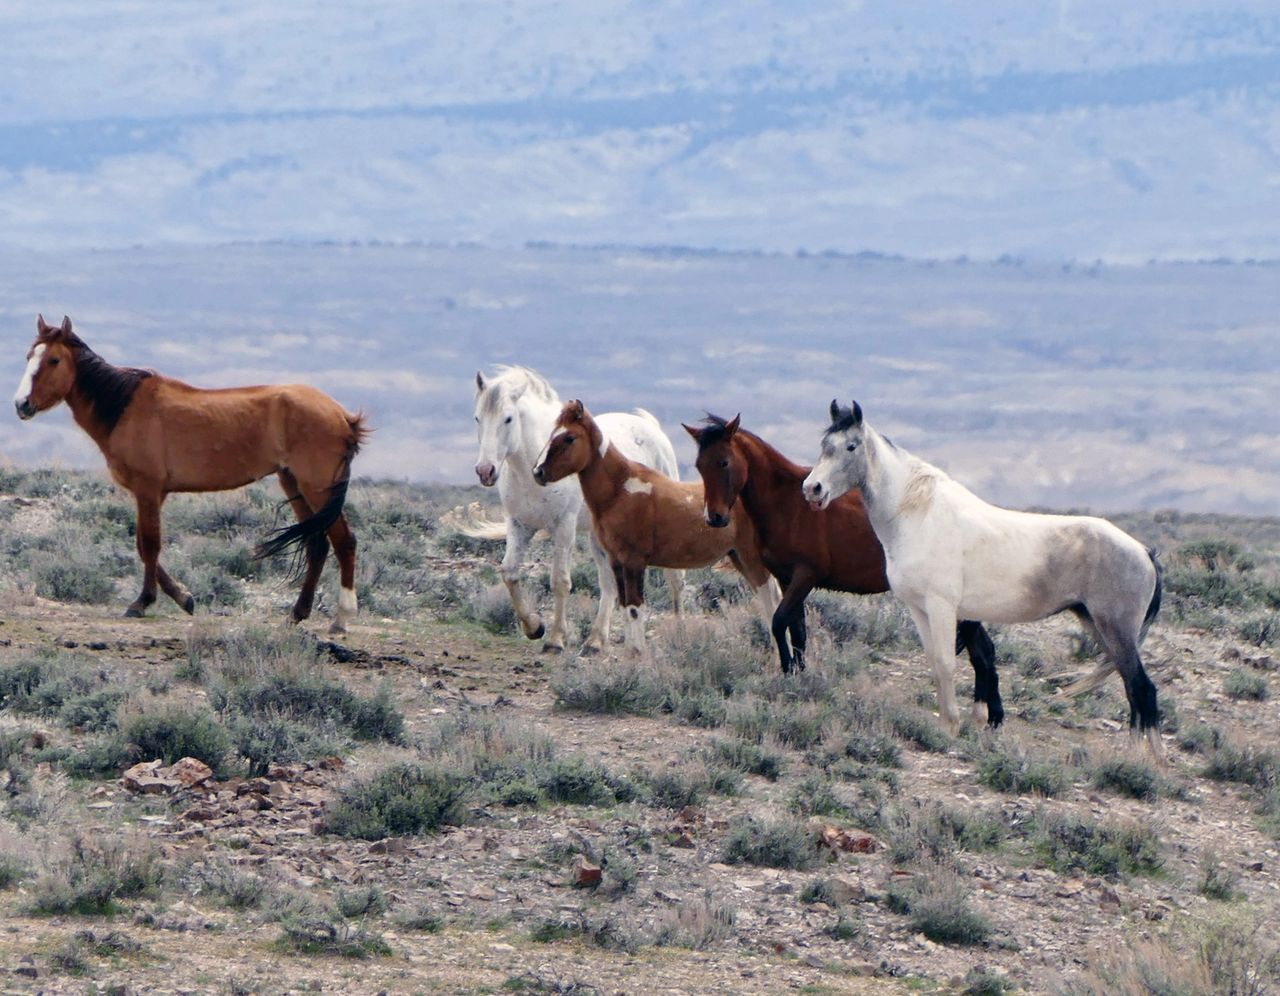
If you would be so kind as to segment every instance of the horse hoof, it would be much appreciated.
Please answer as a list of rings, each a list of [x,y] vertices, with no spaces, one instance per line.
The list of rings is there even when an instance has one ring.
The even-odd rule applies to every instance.
[[[181,607],[189,615],[194,615],[195,605],[195,598],[189,592]]]
[[[562,653],[564,649],[562,645],[548,643],[544,643],[540,653],[547,654],[558,655]]]
[[[545,624],[541,623],[540,622],[535,632],[526,632],[527,639],[534,640],[540,639],[544,636],[546,631]]]
[[[129,606],[124,613],[124,618],[142,618],[144,615],[144,611],[134,606]]]
[[[331,624],[328,631],[330,635],[345,635],[347,632],[347,626],[344,624],[336,621]]]
[[[593,657],[599,655],[601,652],[601,647],[593,644],[584,644],[579,653],[579,656],[584,657]]]

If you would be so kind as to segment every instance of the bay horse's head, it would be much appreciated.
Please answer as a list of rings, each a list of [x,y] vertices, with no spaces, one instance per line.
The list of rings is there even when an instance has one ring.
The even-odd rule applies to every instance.
[[[747,461],[734,443],[740,422],[740,414],[729,421],[709,413],[701,427],[682,425],[698,445],[696,468],[703,482],[705,496],[704,517],[708,527],[723,528],[729,526],[731,511],[747,479]]]
[[[85,345],[73,331],[71,320],[65,315],[61,326],[50,326],[38,315],[37,320],[37,336],[27,354],[27,365],[14,398],[15,407],[19,418],[27,420],[65,400],[75,384],[76,374],[76,350]]]
[[[584,470],[604,443],[603,434],[580,400],[572,400],[565,404],[558,418],[544,451],[545,455],[533,472],[534,479],[540,485],[551,484]]]
[[[865,484],[867,475],[867,463],[865,441],[865,428],[861,408],[855,400],[846,409],[833,400],[830,409],[831,423],[823,435],[820,457],[802,485],[804,496],[813,509],[822,510],[844,494]]]

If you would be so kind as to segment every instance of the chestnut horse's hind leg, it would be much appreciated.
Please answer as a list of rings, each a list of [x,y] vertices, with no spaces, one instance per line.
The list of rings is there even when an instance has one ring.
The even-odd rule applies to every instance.
[[[339,564],[340,574],[340,587],[337,612],[330,630],[333,634],[346,633],[348,625],[358,612],[358,603],[355,586],[356,557],[357,541],[344,515],[340,515],[328,531],[328,538],[332,543]]]

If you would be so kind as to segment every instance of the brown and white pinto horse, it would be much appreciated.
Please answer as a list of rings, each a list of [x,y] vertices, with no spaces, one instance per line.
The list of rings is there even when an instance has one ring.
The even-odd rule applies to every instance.
[[[124,614],[137,618],[156,600],[156,583],[188,613],[194,612],[194,596],[160,566],[161,506],[169,493],[221,491],[242,486],[275,473],[299,522],[278,531],[257,549],[260,557],[292,548],[305,548],[306,566],[302,589],[292,612],[295,622],[308,617],[330,541],[340,563],[341,589],[332,631],[342,633],[358,609],[355,588],[356,540],[343,514],[352,460],[369,431],[362,414],[351,414],[323,392],[305,385],[271,385],[208,390],[197,388],[148,370],[114,366],[98,355],[74,332],[69,317],[55,328],[40,318],[15,401],[18,416],[25,421],[65,400],[74,418],[99,447],[116,482],[134,495],[137,506],[137,549],[144,566],[143,590]]]
[[[884,552],[871,526],[859,491],[850,491],[821,512],[813,511],[799,487],[810,469],[794,463],[755,434],[740,428],[740,415],[729,422],[711,414],[700,427],[683,426],[699,445],[696,466],[705,487],[707,524],[722,528],[743,517],[753,521],[763,561],[783,587],[783,596],[771,622],[784,674],[803,667],[807,638],[804,616],[804,601],[814,588],[869,595],[889,590]],[[975,672],[975,702],[986,705],[988,724],[998,727],[1003,718],[992,642],[980,623],[964,621],[958,624],[956,650],[967,649]],[[732,514],[737,506],[745,515]],[[788,648],[788,630],[793,646]]]
[[[565,404],[546,447],[545,457],[533,470],[534,481],[545,486],[577,473],[598,541],[606,553],[615,576],[620,601],[626,612],[626,644],[636,653],[643,648],[644,634],[641,612],[645,569],[651,566],[686,570],[711,565],[727,556],[771,610],[776,603],[772,580],[760,557],[753,524],[745,516],[728,529],[713,529],[704,522],[702,484],[678,482],[649,467],[624,457],[614,445],[606,441],[598,425],[579,400]]]

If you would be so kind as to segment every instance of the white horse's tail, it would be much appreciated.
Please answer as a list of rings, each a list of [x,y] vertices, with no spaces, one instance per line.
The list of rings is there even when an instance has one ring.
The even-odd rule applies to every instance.
[[[468,507],[458,506],[441,516],[439,522],[442,531],[455,531],[470,538],[489,541],[504,541],[507,534],[507,520],[505,516],[493,517],[492,511],[478,502],[472,502]]]

